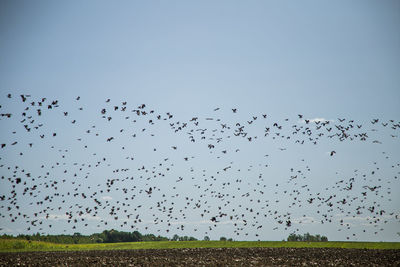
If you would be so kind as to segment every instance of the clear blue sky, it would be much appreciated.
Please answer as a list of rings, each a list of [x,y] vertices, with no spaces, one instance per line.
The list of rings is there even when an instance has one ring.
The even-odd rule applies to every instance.
[[[101,185],[112,176],[120,177],[111,171],[126,166],[125,155],[120,152],[123,145],[136,158],[127,176],[139,176],[135,168],[147,163],[150,169],[168,156],[174,165],[161,192],[172,194],[167,186],[181,176],[188,180],[178,191],[181,195],[192,194],[203,202],[208,200],[214,210],[224,203],[214,198],[213,190],[238,196],[229,205],[237,206],[243,194],[256,188],[259,173],[263,174],[266,183],[275,179],[286,186],[273,197],[262,194],[262,201],[280,199],[276,205],[281,214],[299,211],[291,216],[293,222],[304,214],[308,217],[319,218],[318,207],[305,204],[301,209],[290,208],[289,197],[282,191],[295,190],[302,186],[286,182],[292,166],[304,170],[313,165],[302,182],[313,188],[316,193],[326,194],[325,186],[352,178],[355,168],[360,173],[371,173],[376,161],[381,164],[382,181],[359,180],[358,189],[347,193],[352,197],[359,196],[365,185],[382,183],[386,187],[376,199],[370,198],[371,203],[383,201],[382,206],[395,213],[384,219],[391,222],[371,228],[385,228],[376,235],[373,230],[362,233],[367,214],[350,219],[357,236],[352,236],[353,230],[337,232],[339,223],[295,223],[291,229],[285,230],[269,214],[261,230],[248,226],[243,232],[250,232],[249,236],[235,236],[229,224],[219,226],[208,234],[214,239],[224,235],[238,239],[283,239],[294,229],[325,234],[331,239],[372,240],[398,240],[399,220],[393,217],[399,214],[398,179],[393,178],[399,170],[390,166],[399,163],[400,153],[398,131],[379,126],[377,131],[369,131],[375,127],[369,121],[379,117],[379,123],[400,119],[400,3],[395,1],[119,1],[0,1],[0,88],[2,109],[19,115],[25,106],[20,100],[19,94],[30,94],[35,100],[44,97],[60,100],[59,110],[42,117],[46,133],[57,131],[57,142],[39,138],[25,132],[19,121],[20,115],[0,121],[3,142],[8,144],[1,152],[2,164],[18,165],[40,175],[40,165],[52,166],[61,153],[49,147],[55,144],[57,149],[70,149],[64,167],[70,172],[75,168],[74,161],[81,163],[97,162],[90,154],[105,155],[112,163],[90,172],[88,184],[92,185],[91,190],[80,186],[79,192],[93,193],[96,177]],[[171,112],[175,116],[168,122],[187,121],[197,115],[209,129],[207,136],[212,138],[212,129],[221,128],[219,122],[204,120],[212,116],[233,127],[236,122],[246,123],[254,115],[259,117],[253,131],[259,138],[253,143],[233,138],[225,140],[218,150],[241,148],[241,155],[208,153],[207,143],[189,142],[186,132],[175,134],[165,121],[152,127],[155,138],[139,134],[141,128],[148,127],[147,119],[138,120],[136,126],[117,114],[109,124],[100,118],[100,109],[120,105],[127,100],[130,111],[143,103],[160,113]],[[261,139],[265,125],[284,124],[285,135],[290,135],[292,124],[303,125],[297,114],[309,119],[320,118],[339,124],[338,118],[353,119],[367,128],[370,138],[368,142],[337,142],[323,137],[318,146],[308,145],[302,147],[286,140]],[[202,176],[204,169],[208,180],[215,171],[227,166],[233,161],[232,170],[241,169],[244,177],[253,177],[247,189],[212,188],[230,178],[222,172],[213,186]],[[97,218],[88,227],[78,226],[72,230],[70,225],[64,226],[65,220],[58,220],[59,227],[44,228],[44,232],[78,231],[88,233],[113,227],[124,230],[117,225],[96,228]],[[154,218],[148,217],[148,231],[170,236],[174,233],[191,235],[202,238],[206,229],[165,232],[166,226],[162,224],[153,225]],[[21,233],[25,231],[26,223],[0,218],[1,232]],[[177,219],[191,226],[208,227],[209,214],[202,219],[194,209],[192,217]],[[145,208],[153,207],[160,198],[155,194],[150,198],[138,191]],[[72,198],[51,214],[64,214],[70,205],[81,203],[82,199]],[[84,134],[95,123],[102,139],[90,138]],[[110,194],[97,194],[111,201],[114,206],[121,192],[112,190]],[[12,190],[10,182],[2,178],[0,193],[6,195]],[[138,181],[138,190],[159,184],[158,180]],[[21,195],[19,205],[29,212],[31,198]],[[122,127],[127,136],[115,139],[114,143],[104,142],[106,137],[120,134]],[[258,164],[266,164],[264,154],[270,154],[270,169],[257,169]],[[205,197],[194,191],[195,184],[208,189]],[[44,144],[29,151],[21,142]],[[77,138],[81,138],[89,144],[90,153],[83,149]],[[354,214],[359,203],[346,206],[346,210]],[[391,203],[387,201],[387,181],[391,184]],[[133,143],[127,137],[136,132],[140,141]],[[53,192],[42,184],[41,197]],[[194,156],[192,165],[180,159],[186,156]],[[13,172],[2,167],[1,174],[8,178]],[[64,190],[74,189],[71,176]],[[1,214],[6,214],[8,202],[2,202]],[[261,114],[269,114],[265,124],[261,123]],[[169,149],[174,143],[183,149],[175,151]],[[79,118],[79,124],[72,127],[70,120]],[[17,137],[21,140],[16,146],[9,146]],[[338,150],[333,158],[328,155],[331,150]],[[389,153],[390,159],[385,160],[382,152]],[[168,205],[182,201],[168,199]],[[54,171],[52,180],[63,172]],[[231,108],[238,108],[238,114],[232,114]],[[304,201],[312,197],[303,192]],[[248,174],[242,170],[252,165]],[[70,112],[67,120],[62,111]],[[378,138],[383,144],[371,143]],[[238,174],[230,174],[236,181]],[[99,217],[107,218],[107,211]],[[141,224],[138,229],[147,232]],[[12,100],[6,97],[12,92]]]

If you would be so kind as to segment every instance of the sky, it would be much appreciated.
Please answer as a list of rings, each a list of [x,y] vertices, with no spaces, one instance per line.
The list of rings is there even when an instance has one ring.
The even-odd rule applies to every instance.
[[[319,233],[338,240],[399,241],[399,214],[398,179],[400,152],[397,125],[400,119],[400,2],[393,1],[200,1],[0,1],[0,112],[13,114],[12,118],[0,117],[1,143],[8,144],[0,150],[1,166],[0,194],[7,197],[0,202],[0,233],[92,233],[111,228],[129,231],[133,229],[167,236],[190,235],[202,239],[206,234],[217,240],[222,235],[239,240],[281,240],[297,229],[296,233]],[[327,130],[319,138],[317,146],[313,144],[323,121],[323,129],[342,132],[334,125],[355,126],[347,131],[355,140],[330,138]],[[31,219],[47,205],[50,209],[38,215],[43,225],[33,226],[20,217],[13,222],[9,214],[15,214],[15,204]],[[21,114],[31,101],[37,102],[29,111],[40,127],[27,133]],[[312,141],[302,136],[306,144],[295,143],[294,125],[312,128]],[[66,213],[71,211],[87,223],[68,223]],[[14,184],[17,176],[37,179],[26,184]],[[34,113],[41,98],[46,98],[41,117]],[[135,199],[124,200],[121,188],[128,188]],[[57,192],[53,201],[38,205],[37,201]],[[38,187],[33,196],[23,195],[24,187]],[[235,130],[244,125],[247,136],[234,136]],[[103,203],[95,216],[93,198]],[[161,207],[174,207],[171,220]],[[139,212],[143,222],[133,224],[130,220]],[[332,212],[324,201],[334,194]],[[78,212],[88,207],[93,209],[85,218]],[[367,141],[360,141],[359,131],[368,133]],[[118,179],[107,193],[107,180]],[[152,171],[165,174],[145,180]],[[54,100],[60,102],[50,110],[45,107]],[[218,217],[217,224],[209,219],[221,213],[228,216]],[[302,202],[292,206],[296,193]],[[102,108],[113,119],[102,118]],[[136,116],[136,110],[146,111],[148,115]],[[56,191],[49,181],[58,181],[59,185]],[[178,121],[188,127],[177,131]],[[110,216],[112,206],[121,210]],[[79,192],[79,196],[67,196],[67,192]],[[292,226],[284,228],[289,215]],[[20,94],[31,96],[23,103]],[[320,223],[328,213],[330,222]],[[247,217],[248,224],[234,215]],[[190,120],[198,116],[199,126]],[[366,186],[382,186],[373,191]],[[386,210],[384,214],[376,215],[377,210]],[[264,137],[266,127],[272,132]],[[352,181],[354,188],[345,191]],[[347,198],[347,204],[336,203]],[[17,193],[13,200],[13,184]],[[26,177],[21,169],[32,174]],[[376,212],[367,210],[376,205]],[[201,217],[203,209],[210,212]],[[354,124],[363,125],[360,131]],[[282,129],[272,126],[276,122]],[[289,179],[297,173],[299,178]]]

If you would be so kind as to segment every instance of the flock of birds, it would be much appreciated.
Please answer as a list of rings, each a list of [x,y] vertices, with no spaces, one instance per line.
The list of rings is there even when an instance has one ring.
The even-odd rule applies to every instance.
[[[388,167],[381,168],[376,161],[366,165],[366,169],[354,169],[349,178],[337,172],[338,176],[325,182],[321,189],[313,187],[311,167],[301,153],[297,166],[286,166],[284,153],[288,153],[291,147],[316,147],[320,144],[340,144],[344,142],[364,143],[379,146],[383,140],[372,138],[384,131],[390,140],[398,140],[400,121],[373,119],[364,124],[344,117],[336,120],[310,119],[298,113],[293,120],[273,121],[268,114],[251,115],[242,121],[237,117],[240,112],[237,108],[214,108],[210,117],[192,116],[185,120],[179,120],[170,112],[158,112],[143,104],[132,107],[125,101],[114,103],[109,98],[96,107],[94,102],[87,108],[81,106],[82,101],[79,96],[64,106],[61,101],[22,95],[7,94],[0,108],[1,141],[0,160],[0,230],[23,224],[25,232],[48,231],[55,223],[65,231],[96,227],[101,230],[116,225],[122,229],[139,230],[157,229],[161,235],[185,232],[187,227],[192,226],[194,231],[202,230],[202,235],[210,235],[216,227],[225,227],[238,239],[253,233],[257,239],[261,232],[282,229],[292,232],[301,232],[301,224],[310,220],[319,224],[337,224],[338,231],[348,231],[347,239],[356,239],[357,233],[351,233],[352,225],[346,218],[364,218],[369,225],[361,231],[378,235],[391,220],[399,223],[399,210],[388,210],[386,204],[392,202],[392,191],[399,184],[400,162],[398,158],[393,160],[387,152],[375,152]],[[272,178],[269,174],[275,163],[273,159],[277,153],[280,163],[276,168],[285,170],[285,176]],[[342,155],[338,149],[330,149],[326,153],[327,160],[333,161]],[[275,225],[272,229],[266,229],[266,220],[272,220]],[[222,110],[228,113],[227,120],[222,118]],[[280,146],[273,151],[267,144]],[[258,162],[252,162],[259,151]],[[62,227],[60,221],[66,222]]]

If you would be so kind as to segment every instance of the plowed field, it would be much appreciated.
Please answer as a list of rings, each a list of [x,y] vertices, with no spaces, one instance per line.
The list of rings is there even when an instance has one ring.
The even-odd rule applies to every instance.
[[[50,252],[30,252],[0,253],[0,266],[87,266],[91,265],[102,266],[204,266],[275,266],[279,265],[296,266],[400,266],[400,250],[389,250],[322,248],[197,248],[193,249],[174,249],[124,250],[82,251]]]

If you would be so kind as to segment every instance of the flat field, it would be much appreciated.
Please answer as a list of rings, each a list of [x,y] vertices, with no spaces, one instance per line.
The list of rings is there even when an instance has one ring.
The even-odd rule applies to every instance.
[[[121,250],[144,249],[164,249],[187,248],[343,248],[366,249],[400,249],[400,242],[338,242],[334,241],[324,242],[294,242],[272,241],[191,241],[168,241],[146,242],[103,243],[89,244],[60,244],[45,242],[9,239],[0,239],[0,252],[13,252],[48,251],[70,251],[93,250]]]
[[[400,266],[400,243],[396,242],[278,242],[272,241],[252,242],[236,241],[232,242],[212,241],[184,241],[115,243],[99,244],[59,244],[21,240],[0,240],[0,266],[47,266],[68,265],[81,266],[79,265],[148,266],[235,266],[241,265],[252,266],[300,266],[307,265],[330,266],[342,265],[371,266]]]
[[[400,266],[400,250],[384,249],[354,249],[332,248],[289,248],[281,247],[269,248],[265,247],[247,248],[241,248],[192,248],[170,249],[144,249],[122,250],[102,250],[58,251],[16,252],[10,252],[0,253],[0,266],[309,266],[313,265],[318,266]]]

